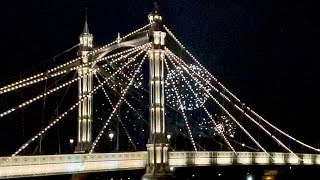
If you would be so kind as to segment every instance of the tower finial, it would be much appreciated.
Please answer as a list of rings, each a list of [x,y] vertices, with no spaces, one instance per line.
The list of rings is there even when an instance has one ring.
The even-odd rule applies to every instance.
[[[118,32],[117,41],[118,45],[119,44],[121,40],[120,33],[121,32]]]
[[[84,21],[85,24],[84,25],[83,34],[89,34],[88,22],[86,21],[88,21],[87,14],[87,7],[85,7],[85,23]]]
[[[153,12],[157,12],[159,9],[159,5],[157,1],[154,1],[153,4]]]

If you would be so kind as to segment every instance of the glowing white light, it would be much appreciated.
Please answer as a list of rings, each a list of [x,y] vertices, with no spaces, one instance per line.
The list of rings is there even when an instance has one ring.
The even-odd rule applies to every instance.
[[[171,135],[169,133],[167,136],[168,142],[171,138]]]
[[[231,120],[226,116],[215,117],[216,121],[217,121],[215,126],[214,129],[215,132],[214,135],[219,135],[224,134],[232,138],[234,137],[236,129],[236,126],[233,122],[232,124]],[[203,125],[203,124],[204,123],[200,124]]]
[[[108,135],[111,141],[112,141],[113,137],[114,137],[114,135],[111,131]]]
[[[246,178],[246,180],[253,180],[253,176],[250,174],[248,174]]]
[[[182,68],[178,66],[175,70],[170,70],[167,75],[165,82],[165,95],[168,103],[175,107],[177,107],[181,108],[174,93],[174,89],[172,88],[173,84],[174,83],[177,89],[177,90],[181,95],[181,99],[183,106],[184,110],[192,110],[200,108],[205,102],[209,96],[206,94],[206,90],[210,92],[210,87],[203,87],[199,86],[199,83],[193,80]],[[208,77],[196,66],[192,64],[188,66],[195,71],[198,75],[203,77],[210,81],[210,77]]]

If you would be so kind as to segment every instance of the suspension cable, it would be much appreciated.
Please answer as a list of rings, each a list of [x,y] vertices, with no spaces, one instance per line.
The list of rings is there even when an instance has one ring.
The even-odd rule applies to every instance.
[[[239,98],[238,98],[222,84],[197,60],[185,47],[165,25],[164,24],[164,28],[168,33],[178,44],[181,48],[185,50],[185,51],[191,58],[193,60],[200,66],[200,68],[206,72],[219,86],[233,98],[234,98],[236,102],[243,105],[245,109],[261,120],[274,129],[297,143],[302,145],[310,149],[320,152],[320,149],[316,148],[305,143],[291,136],[275,126],[265,119],[258,114],[249,107],[244,105],[245,104],[241,102]],[[223,96],[225,96],[224,93]]]
[[[180,108],[180,110],[184,119],[186,126],[187,126],[188,134],[190,138],[190,139],[195,151],[197,152],[198,151],[196,146],[195,143],[192,132],[189,125],[187,118],[185,114],[184,108],[182,104],[180,95],[177,89],[175,82],[174,83],[173,79],[170,79],[173,86],[173,89],[176,95],[177,99],[178,102],[180,107],[178,109]],[[164,60],[166,69],[168,70],[166,71],[170,71],[170,70],[167,63],[165,59]]]
[[[274,140],[279,144],[285,149],[296,156],[298,158],[301,160],[302,159],[298,156],[290,149],[285,145],[276,137],[266,129],[254,119],[249,115],[242,110],[239,106],[230,101],[227,101],[232,105],[233,105],[236,109],[242,113],[256,125],[272,138]],[[182,63],[186,63],[183,60],[176,58],[176,60],[181,62],[182,66],[191,71],[192,71],[191,74],[195,74],[198,78],[204,81],[206,81],[207,80],[200,76],[196,73],[190,68],[185,64]],[[201,83],[200,80],[199,83]],[[176,55],[175,57],[177,57]],[[224,97],[223,95],[222,97]],[[221,92],[220,93],[221,95]]]
[[[87,73],[80,75],[76,78],[69,81],[50,90],[39,95],[33,98],[31,98],[16,106],[5,111],[1,113],[0,114],[0,118],[13,112],[19,109],[23,108],[40,99],[55,92],[56,92],[62,88],[63,88],[75,82],[76,82],[81,79],[85,76],[92,72],[87,72]],[[125,58],[131,55],[140,49],[136,49],[138,50],[132,51],[130,52],[125,55],[118,58],[112,61],[111,63],[114,63],[123,58]]]
[[[81,97],[81,99],[79,100],[72,106],[58,117],[54,120],[47,126],[38,133],[35,135],[24,144],[5,161],[8,161],[13,157],[23,150],[31,143],[44,133],[46,132],[54,125],[58,122],[64,117],[71,111],[77,107],[78,107],[78,105],[90,96],[91,96],[98,90],[114,76],[124,69],[126,66],[126,65],[130,63],[130,60],[128,63],[120,68],[108,78],[103,81],[102,84],[101,84],[96,87],[91,91],[87,94]],[[139,53],[141,53],[145,50],[143,50]]]
[[[115,106],[114,106],[113,110],[107,120],[105,124],[102,128],[98,134],[98,135],[93,143],[91,148],[89,152],[90,155],[93,151],[95,147],[99,141],[104,132],[104,131],[114,114],[120,105],[123,101],[124,97],[126,94],[129,88],[132,84],[134,80],[134,77],[139,73],[140,69],[140,68],[145,60],[147,55],[147,53],[146,53],[143,58],[139,65],[139,66],[136,70],[134,74],[134,76],[130,81],[128,85],[122,92],[122,94],[119,100]],[[150,47],[151,46],[148,46],[148,50]]]
[[[198,96],[194,91],[190,84],[189,83],[186,79],[182,72],[180,71],[179,75],[182,77],[183,81],[188,87],[191,91],[194,96],[196,97],[196,101],[198,101],[199,103],[200,100]],[[210,119],[214,126],[215,128],[217,125],[215,121],[212,117],[212,116],[208,111],[206,107],[205,107],[203,103],[201,106],[203,108],[207,115]],[[225,136],[223,132],[218,134],[223,137],[223,139],[226,143],[237,156],[237,153],[228,140]],[[177,69],[177,66],[170,57],[167,56],[172,64],[173,64],[174,68]],[[169,72],[169,67],[166,61],[165,62],[166,66],[168,69]]]
[[[125,132],[130,142],[133,146],[136,151],[137,149],[137,148],[133,140],[133,139],[129,133],[123,122],[120,118],[116,118],[121,124],[121,125]],[[102,89],[102,90],[104,94],[112,108],[114,108],[113,104],[112,104],[111,100],[108,95],[103,86]],[[99,84],[101,84],[101,82],[99,78],[96,74],[95,72],[95,76]],[[118,114],[117,116],[119,116]]]
[[[238,121],[223,107],[217,99],[213,97],[209,91],[202,86],[202,83],[199,82],[197,78],[194,77],[192,73],[190,73],[188,69],[179,62],[176,58],[177,57],[171,56],[170,52],[166,49],[165,54],[168,56],[174,57],[173,58],[179,65],[180,66],[189,74],[190,74],[191,78],[199,84],[202,89],[203,87],[203,89],[220,108],[236,123],[247,135],[257,146],[259,146],[269,157],[270,155],[255,139]]]
[[[62,68],[64,68],[68,66],[75,66],[74,63],[76,63],[84,57],[90,56],[95,54],[101,50],[114,44],[118,41],[116,40],[106,45],[96,49],[83,56],[81,56],[61,65],[59,65],[54,68],[50,69],[45,72],[40,73],[21,80],[10,84],[0,88],[0,94],[6,93],[11,91],[17,89],[34,84],[53,77],[63,74],[67,73],[68,72]],[[149,24],[123,37],[124,38],[128,37],[132,35],[149,26]],[[90,65],[91,63],[95,63],[103,60],[106,58],[100,58],[93,62],[84,63],[84,65]],[[73,68],[71,68],[71,70],[76,70]],[[106,56],[109,57],[111,56]]]

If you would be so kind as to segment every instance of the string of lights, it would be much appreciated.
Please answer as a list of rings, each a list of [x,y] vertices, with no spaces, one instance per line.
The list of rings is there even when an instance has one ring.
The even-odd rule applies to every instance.
[[[29,78],[24,79],[15,83],[11,84],[0,89],[0,95],[11,91],[25,87],[51,78],[55,77],[59,75],[65,74],[71,71],[78,70],[78,69],[89,65],[100,61],[110,59],[128,52],[133,51],[135,52],[145,47],[145,44],[119,53],[114,54],[110,56],[105,57],[101,59],[96,60],[91,62],[81,64],[77,66],[72,67],[68,69],[65,69],[51,74],[49,73],[50,69],[47,73],[41,73],[33,76]],[[112,63],[114,62],[109,62]]]
[[[136,47],[125,50],[118,53],[117,53],[107,56],[104,57],[96,60],[91,63],[92,64],[99,63],[97,62],[108,60],[110,59],[112,60],[107,62],[110,64],[102,65],[102,67],[106,67],[106,65],[110,65],[115,63],[124,58],[125,55],[124,54],[131,52],[133,53],[145,48],[147,46],[151,44],[149,43],[144,44],[139,46],[136,46]],[[118,56],[120,56],[120,57],[116,59],[111,59],[114,58]]]
[[[118,42],[117,38],[116,40],[103,46],[95,49],[91,52],[85,55],[72,60],[68,62],[51,69],[46,72],[49,73],[50,73],[57,70],[69,65],[76,62],[80,60],[84,57],[88,56],[93,55],[108,47],[117,43]],[[133,35],[134,35],[144,29],[145,29],[151,25],[152,24],[148,24],[134,31],[129,33],[123,37],[119,39],[121,39],[121,40]],[[31,79],[37,77],[41,76],[40,74],[44,74],[42,73],[41,73],[37,75],[30,77]],[[24,82],[23,79],[22,82]],[[1,88],[0,91],[2,90]]]
[[[237,154],[237,153],[233,147],[230,143],[229,141],[224,134],[225,133],[224,126],[218,126],[222,124],[217,124],[214,120],[211,114],[210,114],[205,106],[201,107],[203,108],[208,117],[209,117],[215,128],[215,130],[219,135],[223,137],[223,138],[226,143],[235,154],[236,156]],[[217,130],[218,127],[221,127],[221,130]]]
[[[195,93],[194,88],[190,86],[190,81],[187,81],[185,76],[184,76],[183,72],[179,71],[181,73],[179,74],[182,79],[182,80],[188,87],[191,91],[194,97],[195,95],[196,101],[200,103],[200,98],[199,98],[197,93]],[[230,148],[236,155],[237,153],[228,140],[225,136],[224,133],[225,133],[223,129],[225,128],[222,128],[220,132],[218,132],[219,135],[223,137],[223,139]],[[205,103],[203,103],[199,106],[203,108],[207,115],[209,117],[215,128],[219,126],[218,125],[212,117],[212,116],[208,111],[204,104]],[[176,70],[178,67],[173,61],[170,57],[168,57],[169,60],[173,65]],[[208,92],[208,89],[207,90]]]
[[[153,24],[154,24],[154,22],[150,22],[150,23],[132,32],[122,37],[120,37],[120,41],[129,37],[138,33],[143,30],[147,28]]]
[[[129,103],[124,97],[124,102],[126,103],[129,108],[137,114],[138,118],[140,118],[145,122],[147,122],[141,114],[141,112],[135,109],[131,104],[132,103]],[[107,84],[112,90],[118,93],[115,89],[115,87],[109,84]]]
[[[106,83],[114,76],[117,74],[122,71],[122,69],[126,66],[123,66],[120,68],[114,73],[106,79],[99,85],[87,94],[82,96],[80,100],[79,100],[67,110],[59,116],[43,129],[38,133],[31,138],[24,144],[6,160],[9,161],[10,159],[11,158],[15,156],[20,152],[25,149],[28,145],[34,141],[43,134],[48,131],[51,127],[57,123],[71,111],[77,107],[78,107],[78,105],[90,96],[91,96]],[[139,54],[140,54],[146,50],[142,50]],[[132,61],[128,61],[127,64],[130,64],[131,62]]]
[[[260,128],[268,135],[280,145],[285,149],[291,153],[299,159],[301,159],[290,149],[285,145],[276,137],[270,132],[266,129],[254,119],[245,112],[238,106],[231,101],[231,100],[227,98],[226,100],[238,110],[251,120],[252,122]],[[193,71],[192,73],[194,74],[200,79],[206,82],[208,82],[204,78],[200,76],[196,73],[192,69],[187,66],[187,64],[184,64],[185,67],[191,71]],[[183,63],[185,62],[181,59],[179,57],[175,56],[179,62]],[[215,91],[221,95],[222,93],[219,91]],[[225,99],[225,96],[221,96],[224,97]],[[212,86],[211,84],[210,87]]]
[[[206,91],[209,96],[220,108],[221,109],[234,121],[247,136],[259,147],[269,156],[271,155],[261,146],[259,142],[257,142],[253,136],[235,119],[229,112],[217,99],[213,97],[209,91]],[[192,72],[189,72],[188,68],[183,65],[177,57],[172,55],[173,53],[166,48],[165,47],[165,52],[166,56],[169,56],[181,67],[191,76],[193,80],[197,82],[199,85],[199,86],[203,87],[201,82],[196,78],[195,79],[196,74]],[[204,87],[203,89],[205,89]]]
[[[134,148],[136,151],[137,149],[137,148],[132,138],[124,124],[122,120],[121,121],[121,117],[120,119],[118,114],[117,113],[118,118],[117,119],[120,123],[126,134],[130,142]],[[102,90],[104,94],[112,108],[114,108],[114,107],[111,100],[104,87],[102,87]],[[98,76],[95,73],[95,76],[99,84],[101,84],[101,82]]]
[[[170,79],[173,87],[173,89],[177,98],[177,100],[179,104],[180,105],[178,109],[180,109],[181,112],[183,117],[188,131],[189,137],[193,146],[195,151],[198,151],[194,140],[192,132],[190,127],[185,113],[184,108],[182,104],[180,94],[177,89],[176,84],[173,79]],[[166,59],[163,59],[165,64],[165,66],[168,72],[170,71],[170,67],[169,69]]]
[[[147,122],[143,116],[140,111],[136,110],[129,102],[125,97],[123,100],[128,107],[138,116],[138,118],[137,116],[138,120],[142,120],[144,122],[148,124],[148,120]],[[118,94],[120,95],[120,93],[119,92],[115,90],[115,87],[109,84],[106,85],[108,86],[114,91]],[[133,129],[136,130],[135,125],[134,123],[133,127],[134,125]],[[141,132],[143,132],[146,130],[142,129]],[[127,113],[129,113],[129,114],[130,116],[130,114],[128,110]],[[128,116],[125,116],[126,119]],[[129,122],[131,121],[129,118]],[[136,84],[135,82],[134,85]],[[135,146],[134,148],[136,149]],[[121,73],[123,73],[122,71]],[[141,72],[140,74],[142,74]],[[137,78],[136,79],[137,81]]]
[[[127,82],[131,75],[131,78],[133,74],[132,69],[135,69],[136,64],[132,64],[131,66],[127,66],[129,67],[125,70],[123,70],[127,73],[122,72],[119,76],[115,77],[118,82],[119,83],[116,83],[110,84],[111,88],[115,89],[117,87],[121,87],[121,85],[125,83],[126,80]],[[116,59],[111,61],[113,63],[119,62],[119,64],[116,65],[118,66],[107,66],[108,64],[103,65],[100,67],[102,67],[106,70],[100,69],[100,74],[104,74],[106,72],[112,72],[115,68],[119,66],[123,66],[123,63],[126,63],[124,62],[120,62]],[[138,81],[134,84],[135,88],[139,88],[141,86],[143,78],[142,74],[140,74],[140,76],[135,80]],[[129,54],[125,56],[124,57],[123,59],[127,58],[127,57],[132,54]],[[145,47],[148,45],[150,45],[150,43],[146,43],[144,47]]]
[[[259,119],[263,121],[276,130],[282,134],[286,136],[292,140],[298,143],[299,144],[304,146],[310,149],[314,150],[318,152],[320,152],[320,149],[314,147],[302,142],[291,136],[283,131],[276,127],[272,124],[263,118],[252,110],[249,110],[255,115],[259,118]]]
[[[44,72],[40,73],[18,81],[5,86],[0,88],[0,94],[6,93],[11,91],[17,89],[34,84],[53,77],[66,73],[64,70],[56,72],[55,71],[59,70],[65,67],[73,64],[76,63],[83,58],[89,56],[93,55],[99,52],[103,49],[115,44],[119,41],[115,39],[115,41],[89,52],[85,55],[79,57],[57,66]],[[119,39],[121,39],[121,40],[133,35],[146,28],[150,26],[152,24],[147,24],[147,25],[134,31],[130,33]],[[95,63],[103,60],[107,58],[100,58],[102,59],[98,59]],[[85,65],[90,65],[90,61],[89,64],[85,63]]]
[[[174,79],[176,83],[178,89],[181,95],[183,105],[185,110],[192,110],[200,108],[206,101],[208,97],[205,92],[205,91],[200,88],[199,87],[196,83],[191,84],[189,83],[189,86],[185,86],[185,83],[183,83],[181,77],[184,73],[181,67],[176,67],[176,68],[169,71],[167,75],[166,81],[171,81],[169,80]],[[170,83],[165,82],[165,93],[167,101],[168,102],[172,105],[172,106],[177,107],[179,106],[177,102],[176,98],[172,92],[170,92],[174,90],[170,87]],[[190,65],[190,68],[194,69],[198,74],[206,79],[209,78],[204,74],[200,71],[200,69],[193,65]],[[189,79],[185,81],[187,82],[194,82]],[[194,93],[190,93],[191,89],[193,89]],[[205,87],[209,90],[209,86]]]
[[[59,90],[75,82],[76,82],[83,77],[87,75],[93,71],[89,71],[89,72],[82,75],[79,75],[78,77],[71,80],[60,85],[45,92],[41,94],[27,100],[16,106],[5,111],[1,113],[0,114],[0,118],[9,114],[19,109],[24,108],[34,102],[51,94],[58,91]]]
[[[112,65],[120,61],[120,60],[124,60],[136,52],[146,47],[145,46],[146,45],[140,46],[136,48],[132,48],[135,50],[129,51],[130,52],[124,55],[120,55],[120,57],[114,59],[110,59],[112,60],[108,63],[101,65],[102,68],[106,68],[106,70],[110,70],[111,69],[111,65]],[[125,52],[124,50],[123,52]]]
[[[105,125],[104,125],[98,134],[95,140],[92,145],[91,149],[90,149],[89,153],[90,155],[93,151],[98,142],[103,134],[105,129],[109,123],[114,114],[120,105],[123,101],[124,97],[126,94],[129,88],[132,84],[134,80],[134,77],[132,77],[129,83],[125,89],[121,91],[121,96],[119,100],[114,107],[110,115],[106,121]],[[135,74],[135,75],[139,73],[140,71],[140,69],[147,56],[147,54],[145,54],[140,63],[138,68],[136,69]],[[149,45],[148,48],[150,47]],[[131,140],[130,138],[129,140]]]
[[[25,107],[36,101],[61,89],[64,87],[69,85],[82,79],[82,78],[92,72],[90,71],[82,75],[80,75],[76,78],[69,81],[50,90],[43,93],[35,97],[31,98],[20,104],[1,113],[0,114],[0,118],[9,114],[17,110]],[[116,59],[109,63],[111,64],[116,62],[120,59],[125,58],[140,50],[140,46],[139,48],[135,49],[128,53],[127,52],[129,51],[126,51],[127,54]],[[83,66],[78,66],[74,68],[77,69],[78,69],[82,67]],[[142,47],[144,47],[143,45]],[[95,70],[94,71],[95,73]]]
[[[305,143],[291,136],[285,132],[278,128],[268,121],[254,111],[249,107],[242,103],[240,99],[235,95],[221,83],[195,58],[185,47],[176,37],[164,24],[164,28],[167,32],[176,42],[191,58],[197,65],[201,67],[202,70],[206,72],[206,74],[210,76],[223,90],[225,92],[228,94],[238,103],[244,108],[251,113],[261,120],[274,129],[284,135],[290,139],[303,146],[316,151],[320,153],[320,149],[316,148]],[[225,96],[225,95],[220,92],[218,93],[226,99],[230,99]]]

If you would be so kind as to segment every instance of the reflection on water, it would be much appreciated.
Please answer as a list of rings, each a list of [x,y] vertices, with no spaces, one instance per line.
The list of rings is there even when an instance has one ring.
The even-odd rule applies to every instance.
[[[312,180],[320,179],[318,174],[320,173],[320,166],[224,166],[219,166],[215,167],[176,168],[173,170],[175,177],[175,179],[180,180],[205,180],[209,179],[230,180],[271,180],[306,179],[314,179]],[[22,178],[23,180],[27,179],[34,180],[71,180],[75,179],[84,180],[141,180],[141,178],[145,172],[145,170],[130,170],[126,171],[120,171],[97,173],[90,173],[78,175],[68,175],[50,176],[42,177],[26,178]]]

